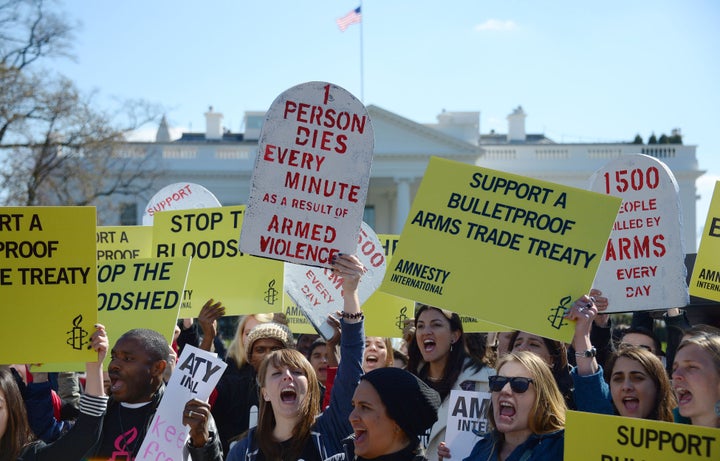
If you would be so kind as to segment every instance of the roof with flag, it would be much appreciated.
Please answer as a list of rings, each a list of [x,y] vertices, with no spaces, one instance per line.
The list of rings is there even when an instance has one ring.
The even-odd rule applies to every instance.
[[[345,31],[349,26],[353,24],[360,23],[362,18],[361,13],[361,7],[359,6],[348,13],[344,16],[336,20],[336,22],[341,31]]]

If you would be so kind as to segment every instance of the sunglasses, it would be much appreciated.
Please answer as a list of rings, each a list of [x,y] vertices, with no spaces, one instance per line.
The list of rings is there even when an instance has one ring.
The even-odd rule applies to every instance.
[[[489,387],[491,392],[500,392],[505,386],[509,382],[512,391],[516,393],[522,393],[526,392],[533,381],[531,378],[519,377],[509,377],[497,375],[489,377]]]

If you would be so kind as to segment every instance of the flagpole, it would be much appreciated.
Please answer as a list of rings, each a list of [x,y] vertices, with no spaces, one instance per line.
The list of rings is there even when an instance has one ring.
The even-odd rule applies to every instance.
[[[364,105],[364,63],[363,40],[363,25],[364,21],[362,19],[360,22],[360,87],[360,91],[361,101]],[[365,15],[362,7],[362,0],[360,2],[360,9],[361,15]]]

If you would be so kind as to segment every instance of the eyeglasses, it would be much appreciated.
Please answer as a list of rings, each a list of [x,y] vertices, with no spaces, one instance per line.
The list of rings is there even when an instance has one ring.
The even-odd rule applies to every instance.
[[[512,391],[516,393],[522,393],[526,392],[533,381],[533,379],[524,377],[509,377],[497,375],[489,377],[489,387],[491,392],[500,392],[505,386],[509,382]]]

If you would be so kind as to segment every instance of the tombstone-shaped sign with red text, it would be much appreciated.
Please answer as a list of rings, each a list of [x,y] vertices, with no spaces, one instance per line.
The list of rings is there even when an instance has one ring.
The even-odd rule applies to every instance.
[[[689,303],[682,227],[682,217],[677,183],[671,171],[663,162],[642,153],[622,157],[606,165],[591,176],[591,190],[623,199],[594,281],[594,287],[600,289],[609,300],[608,312],[617,312],[662,309],[685,306]]]
[[[284,286],[286,291],[319,333],[326,339],[330,339],[334,333],[332,327],[327,321],[327,316],[343,309],[344,304],[342,287],[343,277],[334,274],[332,270],[289,263],[285,263],[285,269]],[[361,278],[358,287],[358,297],[361,305],[377,290],[385,274],[386,268],[385,250],[377,236],[370,226],[363,222],[352,253],[356,255],[365,268],[365,272]]]
[[[355,253],[369,182],[374,142],[373,128],[365,107],[358,99],[342,88],[326,82],[309,82],[290,88],[275,99],[267,113],[261,132],[249,199],[241,232],[239,245],[242,252],[299,264],[331,268],[332,257],[338,253]]]
[[[221,206],[219,200],[207,189],[203,186],[192,183],[183,182],[168,185],[159,190],[149,201],[144,212],[142,220],[143,225],[149,226],[153,225],[154,219],[154,214],[161,211],[182,210],[200,208],[211,208]]]

